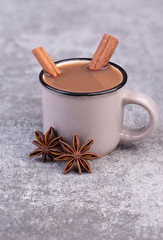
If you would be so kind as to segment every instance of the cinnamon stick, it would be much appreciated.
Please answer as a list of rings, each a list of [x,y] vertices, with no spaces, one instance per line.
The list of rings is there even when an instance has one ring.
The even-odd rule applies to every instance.
[[[52,60],[46,51],[43,47],[39,47],[35,48],[32,52],[44,70],[46,72],[54,77],[57,77],[60,73],[61,75],[61,71],[59,69]]]
[[[108,34],[104,34],[102,39],[91,61],[88,66],[90,70],[98,70],[103,67],[105,67],[108,63],[116,48],[119,42],[119,40],[115,38],[115,37]]]
[[[48,54],[44,48],[44,47],[41,46],[40,48],[51,64],[56,72],[56,73],[60,75],[61,73],[61,72],[57,66],[55,64]]]

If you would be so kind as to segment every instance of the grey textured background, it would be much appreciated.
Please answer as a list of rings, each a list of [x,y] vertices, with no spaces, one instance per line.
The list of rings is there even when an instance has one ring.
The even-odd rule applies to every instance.
[[[128,0],[124,1],[112,0],[95,1],[91,0],[74,1],[38,0],[33,1],[11,0],[1,0],[0,7],[0,130],[0,240],[41,240],[45,239],[52,240],[83,240],[104,240],[108,239],[123,240],[158,240],[163,239],[163,186],[162,170],[163,150],[163,82],[162,78],[163,72],[163,50],[162,46],[163,40],[163,4],[162,0]],[[93,173],[80,175],[73,171],[66,175],[61,174],[65,163],[50,163],[42,164],[39,157],[33,160],[27,156],[34,148],[30,141],[34,139],[34,129],[42,130],[41,95],[38,78],[38,74],[41,69],[30,51],[37,46],[43,45],[55,60],[70,57],[91,57],[95,50],[104,32],[115,35],[121,41],[112,60],[125,68],[128,74],[128,88],[146,93],[154,99],[158,105],[160,117],[158,128],[147,140],[132,144],[120,144],[114,152],[98,160],[91,162]],[[148,122],[148,114],[140,107],[132,105],[125,110],[125,123],[131,127],[139,127]]]

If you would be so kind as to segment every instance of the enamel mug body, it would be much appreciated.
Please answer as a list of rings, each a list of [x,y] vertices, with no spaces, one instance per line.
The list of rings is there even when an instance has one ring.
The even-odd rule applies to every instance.
[[[42,100],[43,122],[43,127],[44,133],[48,130],[50,126],[54,127],[59,135],[62,136],[71,146],[73,136],[76,132],[78,134],[82,145],[83,144],[92,137],[94,142],[90,150],[102,156],[109,153],[115,149],[119,142],[132,142],[141,140],[149,136],[155,130],[158,120],[158,113],[156,104],[152,99],[143,93],[137,92],[131,90],[125,89],[125,84],[127,80],[127,74],[121,67],[113,63],[109,63],[120,70],[124,78],[123,79],[122,83],[115,87],[115,88],[100,92],[92,93],[78,93],[68,92],[56,89],[49,86],[44,82],[43,75],[43,70],[40,74],[40,81],[42,84]],[[143,107],[148,111],[150,118],[149,122],[146,126],[139,129],[130,129],[123,126],[124,106],[128,104],[137,104]],[[68,59],[55,62],[59,65],[79,61],[89,61],[92,59],[85,58],[83,59]]]

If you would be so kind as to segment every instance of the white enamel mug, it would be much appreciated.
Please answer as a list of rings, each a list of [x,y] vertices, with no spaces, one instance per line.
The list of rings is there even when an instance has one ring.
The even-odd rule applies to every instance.
[[[125,89],[124,86],[127,80],[127,75],[124,69],[114,63],[108,62],[114,67],[118,69],[123,74],[123,80],[119,85],[106,91],[85,93],[77,93],[59,90],[51,87],[45,83],[43,77],[45,72],[42,70],[39,77],[42,87],[42,100],[43,122],[43,127],[44,133],[48,130],[50,126],[54,127],[60,137],[61,135],[71,146],[73,136],[76,132],[78,134],[82,145],[84,143],[89,139],[93,137],[94,142],[90,150],[102,156],[113,151],[120,142],[132,142],[141,140],[148,137],[155,129],[158,121],[158,111],[155,102],[145,94]],[[143,107],[148,111],[150,119],[148,124],[144,127],[137,129],[130,129],[123,126],[124,106],[128,104],[137,104]],[[64,64],[82,61],[91,61],[91,58],[75,58],[71,59],[67,59],[55,62],[58,67]]]

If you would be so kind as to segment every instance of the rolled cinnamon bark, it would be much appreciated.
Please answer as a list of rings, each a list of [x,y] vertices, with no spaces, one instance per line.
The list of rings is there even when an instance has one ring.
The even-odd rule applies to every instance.
[[[54,77],[57,77],[58,74],[61,74],[61,71],[59,69],[52,60],[46,51],[43,47],[39,47],[35,48],[32,52],[44,70],[46,72]]]
[[[90,70],[98,70],[103,67],[105,67],[108,63],[116,48],[119,42],[119,40],[115,38],[115,37],[108,34],[104,34],[102,39],[91,61],[88,66]]]

